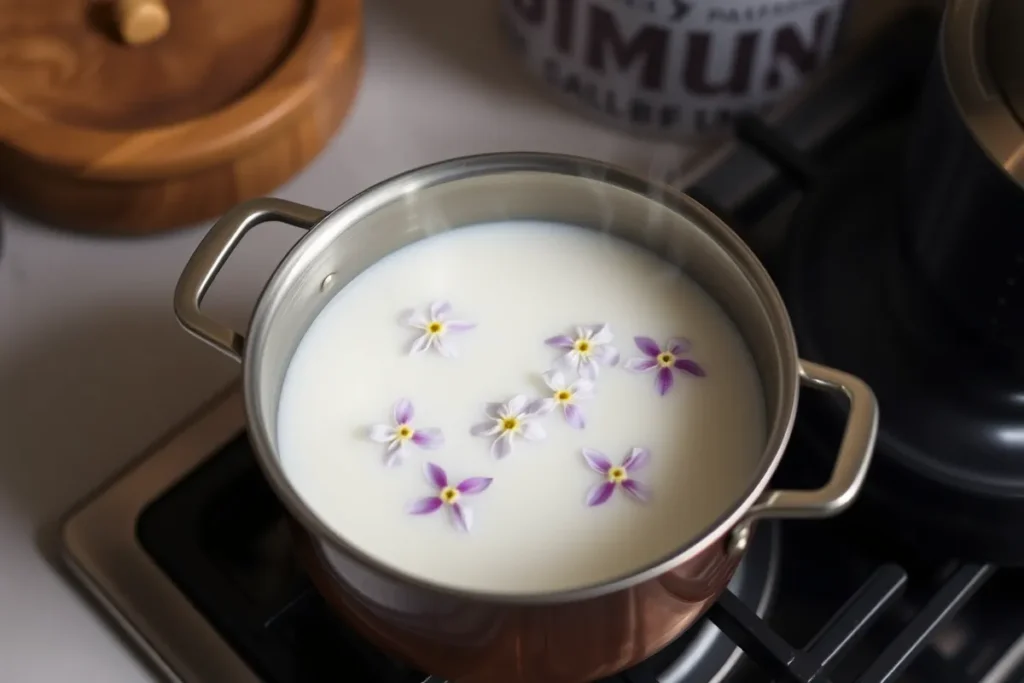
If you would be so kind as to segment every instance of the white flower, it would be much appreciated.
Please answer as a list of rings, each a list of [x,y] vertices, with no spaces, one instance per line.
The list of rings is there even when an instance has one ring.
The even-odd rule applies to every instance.
[[[588,398],[592,395],[594,384],[589,380],[582,378],[575,382],[568,384],[564,374],[556,370],[551,370],[542,375],[544,382],[553,392],[553,399],[555,406],[561,406],[564,418],[569,425],[577,429],[583,429],[586,423],[584,414],[577,402]]]
[[[560,359],[562,364],[576,370],[580,377],[593,381],[598,377],[598,364],[613,366],[619,362],[619,352],[611,343],[613,336],[608,324],[599,323],[592,325],[575,327],[575,336],[559,335],[545,340],[545,344],[567,351]]]
[[[554,399],[539,399],[531,402],[524,395],[517,395],[505,404],[489,403],[485,409],[487,420],[472,427],[470,431],[474,436],[496,436],[491,447],[491,453],[497,458],[504,458],[512,452],[513,441],[517,436],[533,442],[546,438],[546,432],[541,426],[533,422],[534,419],[551,411],[555,404]]]
[[[374,442],[387,444],[386,451],[387,455],[386,464],[389,468],[399,464],[408,453],[408,447],[410,443],[424,449],[436,449],[443,445],[444,439],[441,430],[434,428],[414,428],[411,423],[414,416],[414,408],[412,402],[404,398],[397,401],[392,409],[394,425],[380,424],[372,426],[369,430],[368,437]]]
[[[434,348],[444,357],[453,357],[457,355],[457,351],[445,338],[450,332],[462,332],[475,328],[475,323],[465,321],[449,319],[448,315],[452,306],[446,301],[436,301],[430,305],[429,316],[424,316],[411,309],[404,311],[400,320],[405,324],[422,331],[422,334],[413,341],[409,350],[410,355],[417,354],[429,348]]]

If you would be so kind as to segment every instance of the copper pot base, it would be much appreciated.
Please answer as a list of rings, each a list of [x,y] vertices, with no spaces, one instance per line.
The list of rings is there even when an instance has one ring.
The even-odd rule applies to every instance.
[[[675,573],[599,598],[554,607],[504,606],[481,607],[475,614],[446,615],[452,619],[466,619],[471,623],[462,642],[449,643],[419,635],[393,622],[403,615],[388,615],[377,606],[363,603],[351,592],[324,559],[308,533],[294,524],[296,552],[316,589],[336,613],[373,645],[421,670],[460,683],[584,683],[612,675],[641,662],[669,644],[701,617],[733,575],[739,559],[727,557],[719,543]]]

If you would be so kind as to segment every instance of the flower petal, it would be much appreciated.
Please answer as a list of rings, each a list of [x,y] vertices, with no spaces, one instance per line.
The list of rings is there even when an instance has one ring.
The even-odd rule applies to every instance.
[[[515,395],[503,408],[503,416],[520,416],[528,403],[528,398],[524,395]]]
[[[569,349],[573,348],[574,344],[574,340],[570,337],[566,335],[559,335],[549,338],[544,341],[545,344],[556,348]]]
[[[497,434],[501,429],[501,424],[494,420],[489,420],[489,421],[476,424],[471,427],[470,433],[475,436],[491,436]]]
[[[451,505],[451,511],[453,522],[460,530],[467,532],[471,531],[473,519],[472,510],[458,503]]]
[[[424,471],[429,481],[439,489],[443,488],[448,485],[448,479],[446,473],[443,468],[435,464],[427,462],[424,467]]]
[[[602,363],[609,366],[614,366],[618,364],[620,359],[620,355],[618,350],[616,347],[609,345],[603,345],[595,348],[594,356]]]
[[[436,428],[425,428],[415,430],[412,437],[412,441],[417,445],[422,448],[429,450],[438,448],[444,444],[444,439],[442,431]]]
[[[442,500],[438,497],[421,498],[414,502],[407,507],[408,514],[417,515],[428,514],[433,512],[440,508],[443,504]]]
[[[666,395],[673,385],[674,381],[672,373],[670,369],[666,367],[659,370],[656,376],[655,385],[659,395],[664,396]]]
[[[496,420],[501,419],[504,407],[504,403],[496,403],[493,402],[485,404],[485,414],[490,417]]]
[[[387,448],[387,452],[391,453],[405,449],[404,448],[404,441],[398,438],[393,438],[388,444]]]
[[[424,329],[428,326],[429,322],[425,317],[420,314],[414,309],[407,309],[402,311],[399,317],[400,323],[419,329]]]
[[[450,311],[451,307],[450,302],[443,300],[432,302],[429,309],[431,320],[442,320],[446,313]]]
[[[641,372],[647,372],[657,367],[657,361],[649,358],[638,357],[629,359],[625,362],[624,367],[628,371],[640,373]]]
[[[393,418],[396,425],[406,425],[414,416],[414,408],[410,400],[403,398],[395,402],[393,409]]]
[[[594,449],[582,448],[582,455],[591,469],[605,476],[612,467],[611,461],[602,453]]]
[[[464,332],[475,328],[477,323],[461,320],[449,320],[444,323],[447,331],[456,332]]]
[[[706,376],[705,370],[698,364],[692,360],[684,359],[679,359],[674,363],[674,367],[693,376],[700,377]]]
[[[650,357],[656,357],[660,354],[661,350],[657,343],[651,338],[643,336],[634,337],[635,345],[646,355]]]
[[[581,378],[591,381],[596,381],[599,373],[598,363],[591,358],[586,357],[582,357],[578,369],[579,374]]]
[[[531,441],[537,441],[546,438],[546,430],[540,425],[533,422],[524,422],[521,429],[521,433],[524,438]]]
[[[395,430],[392,426],[380,424],[369,427],[368,434],[368,438],[373,441],[379,443],[387,443],[391,442],[395,435]]]
[[[647,448],[634,447],[622,463],[622,467],[629,472],[634,472],[646,466],[650,459],[650,452]]]
[[[404,460],[407,453],[405,449],[401,447],[397,448],[389,451],[385,461],[385,466],[388,468],[392,468],[401,464]]]
[[[581,379],[575,382],[569,387],[569,391],[573,394],[574,399],[582,399],[590,397],[593,394],[595,385],[591,380]]]
[[[493,442],[490,450],[492,455],[499,459],[506,457],[512,452],[512,437],[510,432],[503,432]]]
[[[441,335],[434,335],[432,339],[433,344],[441,356],[448,358],[454,358],[458,356],[457,350],[450,342],[445,342]]]
[[[431,344],[432,336],[428,334],[423,334],[415,339],[412,343],[409,350],[409,355],[414,355],[422,352],[428,348]]]
[[[602,345],[607,344],[613,340],[613,335],[608,325],[600,322],[599,324],[591,325],[587,327],[586,331],[590,340],[596,345]]]
[[[528,418],[543,416],[551,412],[556,407],[556,401],[551,398],[544,398],[540,399],[536,399],[527,404],[522,415]]]
[[[605,503],[610,497],[614,491],[615,485],[610,482],[602,482],[592,487],[588,492],[586,502],[588,506],[596,506]]]
[[[691,341],[685,338],[678,337],[674,338],[670,338],[667,343],[666,347],[669,352],[677,356],[687,352],[691,347]]]
[[[558,391],[566,389],[566,382],[564,374],[558,370],[552,369],[542,374],[541,376],[545,384],[553,391]]]
[[[455,488],[461,493],[469,495],[481,493],[489,487],[493,481],[493,478],[483,477],[474,477],[463,480]]]
[[[574,348],[558,358],[555,365],[568,371],[572,371],[578,373],[578,369],[581,360],[581,356]]]
[[[586,425],[584,413],[577,405],[571,404],[565,404],[563,407],[563,414],[568,424],[575,429],[584,429]]]
[[[622,487],[627,493],[640,502],[644,503],[650,500],[651,496],[651,489],[646,485],[633,479],[628,479],[622,483]]]

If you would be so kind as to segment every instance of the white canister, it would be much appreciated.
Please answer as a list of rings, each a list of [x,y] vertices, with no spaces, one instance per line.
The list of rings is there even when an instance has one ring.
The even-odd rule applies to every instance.
[[[831,57],[847,0],[502,0],[505,20],[529,67],[564,99],[609,124],[643,135],[680,139],[718,132],[743,112],[764,113],[799,86]]]

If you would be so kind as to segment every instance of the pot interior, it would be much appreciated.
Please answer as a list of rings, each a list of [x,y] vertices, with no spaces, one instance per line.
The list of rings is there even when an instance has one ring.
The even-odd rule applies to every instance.
[[[257,306],[246,347],[244,376],[250,432],[271,482],[294,514],[329,538],[333,536],[309,513],[283,475],[277,462],[278,401],[291,357],[314,318],[342,287],[386,255],[418,240],[467,225],[514,219],[553,221],[590,228],[644,247],[681,269],[707,291],[733,320],[752,354],[761,379],[768,431],[763,456],[749,476],[748,496],[735,501],[724,501],[717,528],[729,523],[754,500],[773,471],[789,433],[796,404],[798,371],[795,347],[786,312],[768,276],[747,247],[723,223],[691,199],[595,162],[556,156],[525,154],[484,156],[446,162],[397,177],[367,191],[338,208],[296,245],[268,284]]]

